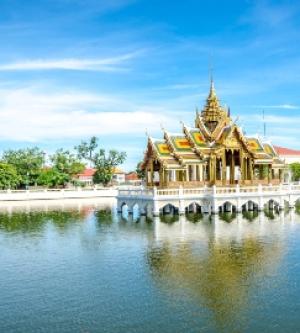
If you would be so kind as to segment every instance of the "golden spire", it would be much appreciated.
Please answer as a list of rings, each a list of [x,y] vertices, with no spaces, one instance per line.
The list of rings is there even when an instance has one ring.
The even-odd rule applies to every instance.
[[[224,118],[226,115],[226,113],[220,105],[219,102],[214,85],[214,81],[211,75],[210,89],[209,94],[206,100],[206,106],[205,104],[203,111],[202,109],[201,115],[205,124],[211,132],[214,130],[220,120]]]
[[[210,90],[208,98],[208,100],[215,99],[217,99],[217,97],[214,85],[213,77],[211,75],[210,84]]]

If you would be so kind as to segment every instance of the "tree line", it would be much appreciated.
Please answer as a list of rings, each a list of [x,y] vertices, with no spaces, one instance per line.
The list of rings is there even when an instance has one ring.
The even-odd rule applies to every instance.
[[[99,147],[99,141],[97,137],[92,137],[87,141],[82,141],[79,145],[74,147],[74,152],[61,148],[49,156],[46,164],[47,155],[38,147],[12,150],[11,149],[4,151],[0,159],[0,189],[6,189],[27,188],[31,186],[63,187],[71,183],[74,185],[80,185],[80,182],[74,177],[85,169],[87,163],[96,170],[93,178],[95,184],[99,184],[108,185],[112,179],[114,168],[123,163],[126,158],[126,153],[115,150],[109,150],[107,153],[105,149]]]

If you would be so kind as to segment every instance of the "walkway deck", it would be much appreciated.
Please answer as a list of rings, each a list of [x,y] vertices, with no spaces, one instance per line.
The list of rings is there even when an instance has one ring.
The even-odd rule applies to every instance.
[[[276,186],[261,186],[263,185],[242,187],[238,185],[235,187],[211,187],[167,189],[125,189],[119,190],[117,198],[118,211],[122,212],[124,206],[128,207],[130,213],[136,205],[139,209],[141,214],[146,214],[150,213],[154,216],[158,216],[162,212],[169,211],[171,207],[180,214],[184,214],[185,212],[197,209],[201,210],[202,212],[215,214],[221,211],[232,211],[240,212],[243,210],[251,210],[255,209],[261,212],[267,204],[271,208],[283,209],[285,207],[293,208],[297,200],[300,199],[300,184],[287,184]]]

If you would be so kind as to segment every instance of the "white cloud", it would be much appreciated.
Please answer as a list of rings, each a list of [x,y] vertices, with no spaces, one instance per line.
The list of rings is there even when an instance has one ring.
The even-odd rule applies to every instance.
[[[287,5],[273,4],[269,1],[258,1],[260,2],[255,2],[255,4],[251,11],[247,13],[247,16],[243,16],[241,20],[242,22],[256,24],[254,25],[260,24],[266,26],[275,27],[280,26],[283,24],[289,23],[293,17],[297,12],[297,7],[294,5]]]
[[[271,109],[283,109],[292,110],[299,109],[300,107],[296,105],[288,104],[281,104],[277,105],[257,105],[252,107],[259,108],[264,109],[262,108]]]
[[[119,66],[129,60],[137,56],[137,55],[142,52],[138,51],[138,52],[129,53],[118,56],[99,59],[71,59],[71,58],[51,60],[47,59],[42,59],[28,60],[0,65],[0,71],[17,71],[40,70],[59,70],[98,71],[106,72],[121,71],[128,70],[128,68]]]
[[[300,117],[298,116],[293,116],[287,115],[289,116],[273,115],[265,115],[265,122],[268,124],[276,125],[278,124],[287,125],[289,124],[293,126],[290,128],[285,128],[285,132],[288,133],[295,128],[299,128],[300,124]],[[255,114],[251,115],[242,117],[244,120],[248,122],[261,123],[263,122],[262,114]]]
[[[177,120],[171,117],[171,112],[161,107],[146,105],[134,105],[122,98],[118,96],[95,95],[75,92],[71,93],[51,94],[45,95],[29,89],[24,90],[4,90],[0,91],[0,139],[14,141],[29,141],[36,142],[51,139],[74,139],[86,137],[93,135],[112,135],[116,136],[124,134],[144,135],[146,128],[151,133],[155,133],[160,130],[160,123],[168,124],[168,128],[172,128],[180,126]]]

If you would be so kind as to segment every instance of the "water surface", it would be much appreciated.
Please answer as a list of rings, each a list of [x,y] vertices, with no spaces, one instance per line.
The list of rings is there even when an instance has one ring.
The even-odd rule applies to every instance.
[[[99,201],[75,201],[68,204],[13,205],[0,206],[0,332],[123,332],[168,332],[300,332],[300,215],[293,211],[279,213],[267,212],[258,214],[253,212],[236,216],[225,215],[213,217],[190,214],[186,217],[168,216],[152,219],[131,217],[126,219],[111,213],[110,204]]]

